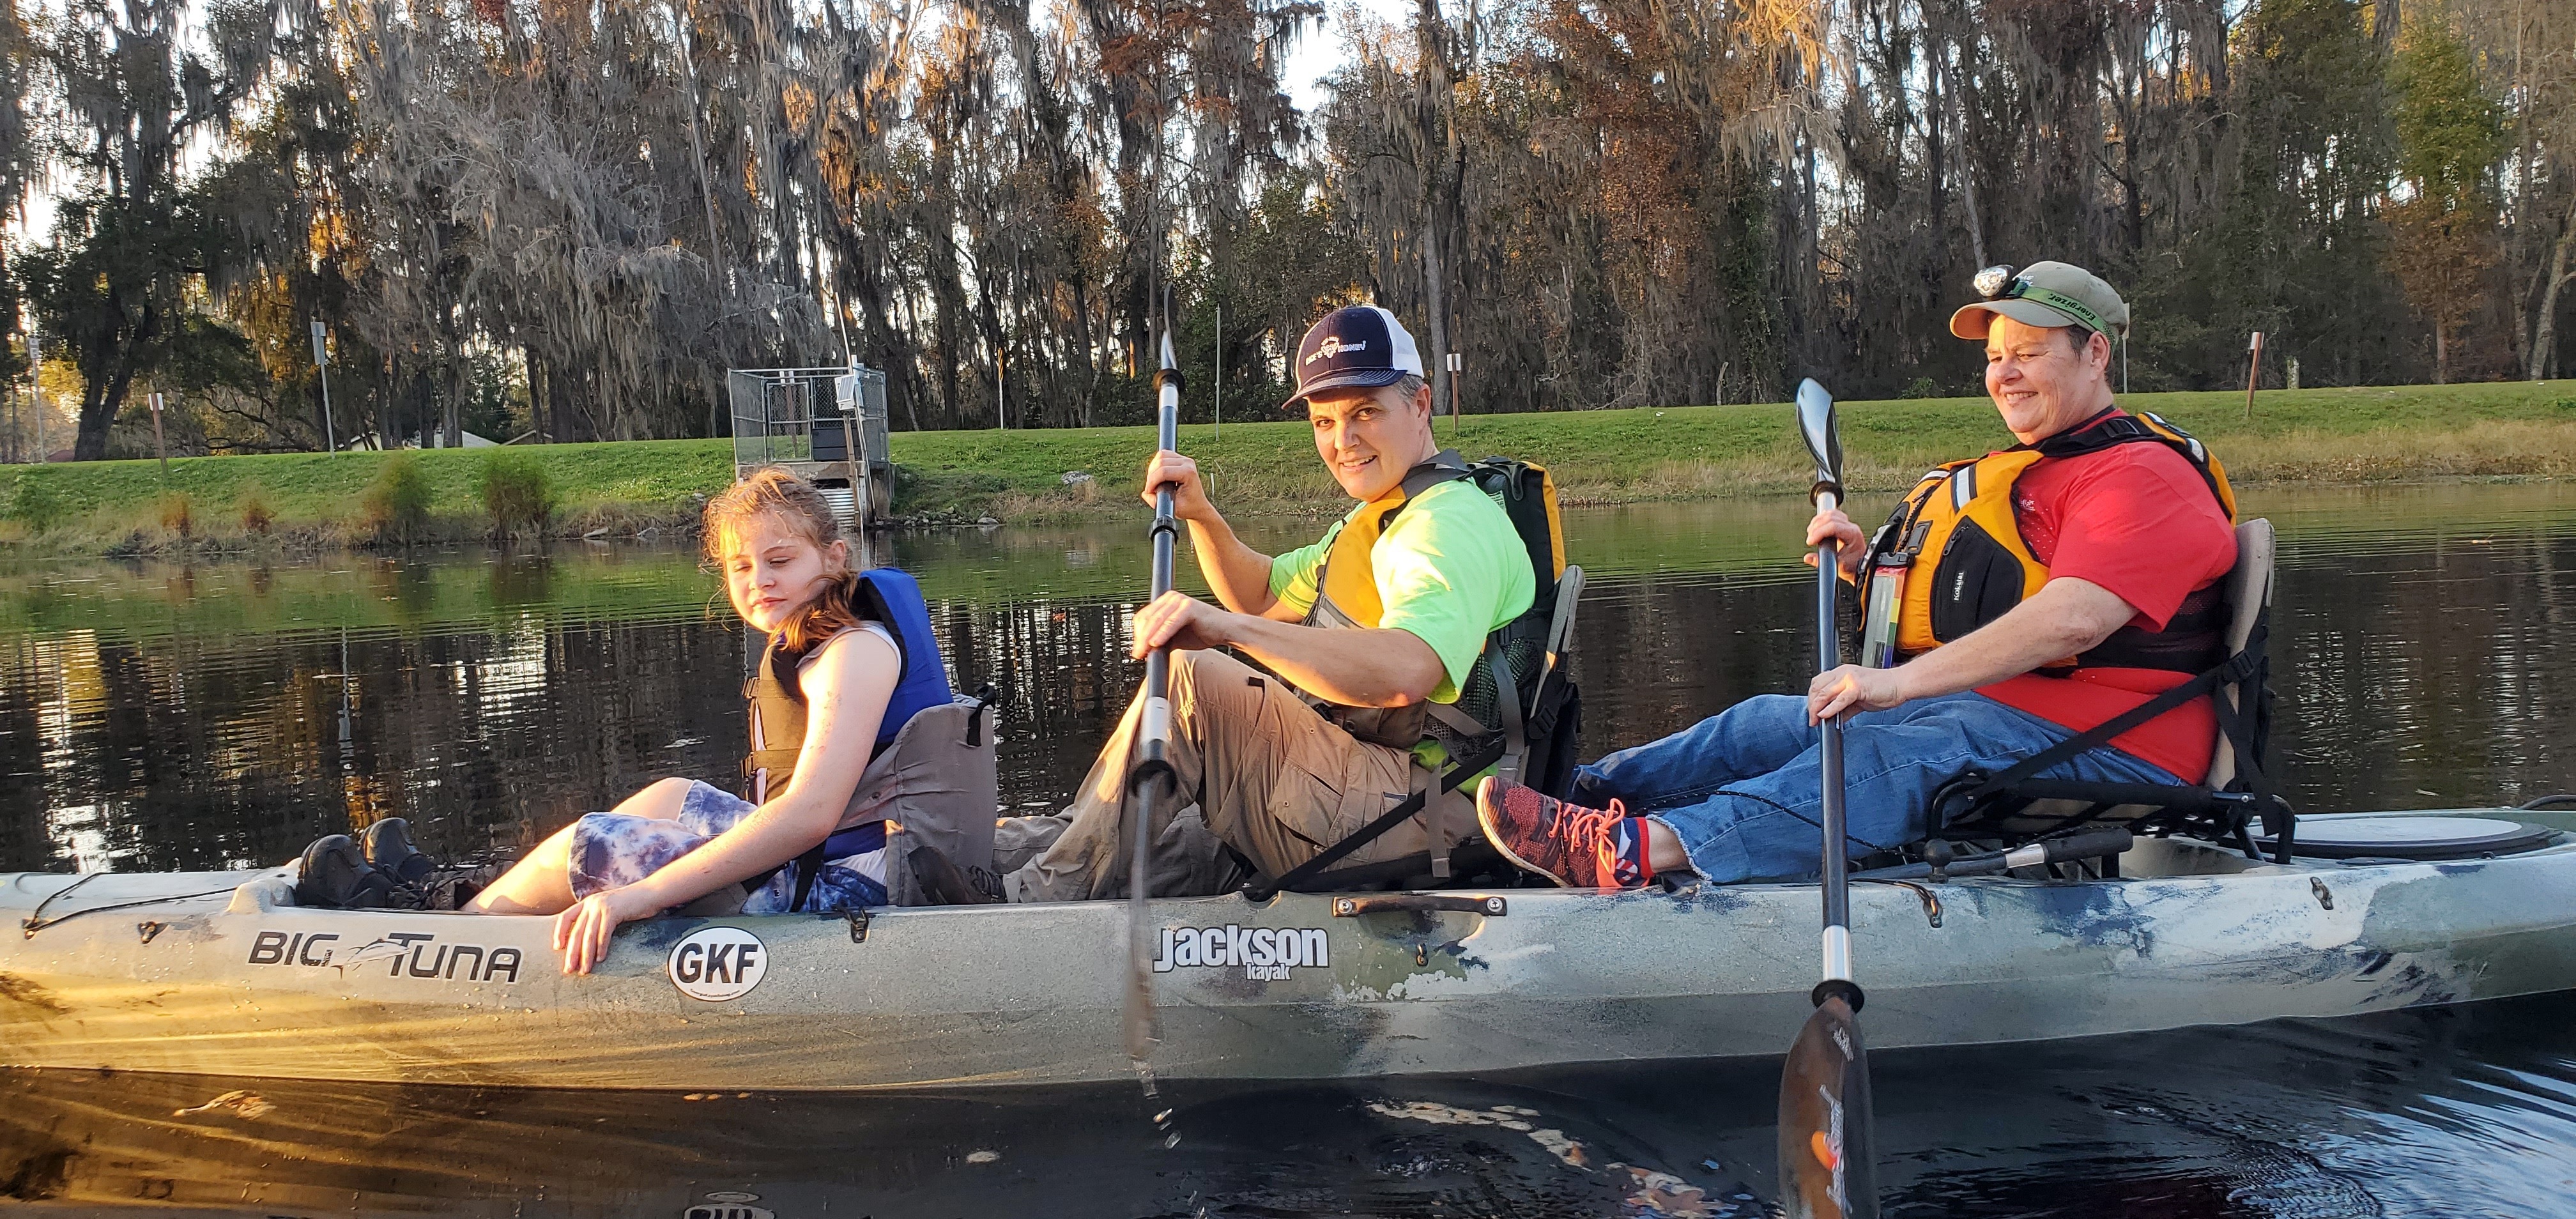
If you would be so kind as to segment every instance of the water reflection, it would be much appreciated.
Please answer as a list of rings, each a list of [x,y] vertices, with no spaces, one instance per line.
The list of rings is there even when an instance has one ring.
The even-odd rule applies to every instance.
[[[66,1205],[252,1214],[677,1215],[713,1199],[756,1205],[777,1215],[1320,1216],[1687,1216],[1753,1219],[1770,1193],[1776,1067],[1720,1062],[1517,1075],[1287,1086],[1183,1083],[1170,1089],[1180,1145],[1165,1151],[1132,1086],[919,1095],[577,1094],[52,1072],[0,1072],[0,1196]],[[2324,1219],[2392,1215],[2540,1216],[2575,1213],[2567,1153],[2576,1146],[2576,1043],[2562,998],[2539,998],[2353,1019],[2091,1041],[1873,1056],[1883,1183],[1890,1216],[2178,1219]]]
[[[663,774],[732,780],[739,768],[744,637],[688,551],[574,547],[502,556],[479,550],[406,559],[334,556],[307,565],[58,563],[21,567],[0,600],[0,869],[221,867],[286,859],[314,836],[400,813],[441,850],[512,849]],[[2525,798],[2564,786],[2575,681],[2563,639],[2576,534],[2576,490],[2543,484],[2307,492],[2249,497],[2284,529],[2275,641],[2286,782],[2305,808],[2368,808]],[[1572,512],[1568,547],[1592,572],[1572,664],[1585,689],[1587,753],[1654,736],[1756,692],[1797,688],[1808,665],[1806,580],[1791,547],[1803,505],[1779,500]],[[991,683],[1008,698],[1003,789],[1012,803],[1054,801],[1069,792],[1141,674],[1124,656],[1127,598],[1147,552],[1137,530],[1112,527],[913,535],[895,539],[894,559],[921,574],[962,687]],[[1314,532],[1315,521],[1253,521],[1254,544],[1277,549]]]

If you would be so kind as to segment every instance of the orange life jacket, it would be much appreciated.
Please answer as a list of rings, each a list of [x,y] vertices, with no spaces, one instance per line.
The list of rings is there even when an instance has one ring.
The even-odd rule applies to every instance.
[[[2232,523],[2236,520],[2236,501],[2222,465],[2199,440],[2152,413],[2118,414],[2041,440],[1934,468],[1911,489],[1873,539],[1862,575],[1869,590],[1858,649],[1864,663],[1886,665],[1910,659],[1990,623],[2041,589],[2050,578],[2049,568],[2033,556],[2021,532],[2012,494],[2019,476],[2042,460],[2074,457],[2129,443],[2162,443],[2189,460]],[[2125,625],[2098,646],[2042,670],[2058,677],[2081,667],[2123,667],[2198,673],[2223,659],[2224,608],[2218,585],[2192,592],[2159,632]]]

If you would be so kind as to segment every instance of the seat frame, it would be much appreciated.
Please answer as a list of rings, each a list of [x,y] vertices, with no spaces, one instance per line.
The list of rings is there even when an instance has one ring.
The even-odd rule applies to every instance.
[[[2268,682],[2268,621],[2274,593],[2275,537],[2270,521],[2258,517],[2237,526],[2238,561],[2225,579],[2224,598],[2231,614],[2225,636],[2227,660],[2185,684],[2207,684],[2219,727],[2210,766],[2203,783],[2190,785],[2115,784],[2031,777],[2031,762],[2058,753],[2070,756],[2127,730],[2117,720],[2070,740],[2087,742],[2078,748],[2048,750],[1996,775],[1968,771],[1936,788],[1928,809],[1937,837],[2011,844],[2054,838],[2100,823],[2123,825],[2140,835],[2190,837],[2241,849],[2249,859],[2262,859],[2252,828],[2258,820],[2274,843],[2273,861],[2287,864],[2293,851],[2295,814],[2267,775],[2272,695]]]

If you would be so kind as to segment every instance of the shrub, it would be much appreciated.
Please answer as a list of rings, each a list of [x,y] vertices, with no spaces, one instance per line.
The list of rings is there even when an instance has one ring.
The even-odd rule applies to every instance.
[[[496,536],[508,536],[522,531],[541,532],[551,519],[557,505],[556,494],[542,459],[532,452],[507,448],[496,450],[486,457],[475,479],[475,489],[483,503]]]
[[[390,456],[364,490],[361,497],[362,523],[378,542],[409,543],[422,535],[427,524],[432,491],[418,460],[412,453],[402,452]]]
[[[62,523],[70,514],[71,506],[50,484],[51,480],[31,474],[21,474],[10,507],[10,515],[22,523],[32,533],[43,533]]]
[[[275,523],[275,510],[262,483],[253,481],[243,485],[235,498],[241,526],[254,535],[266,535]]]
[[[1906,399],[1927,399],[1941,396],[1939,389],[1934,380],[1927,376],[1917,376],[1903,389],[1902,396]]]
[[[163,528],[184,540],[192,537],[194,505],[192,499],[186,492],[164,492],[157,501],[159,520]]]

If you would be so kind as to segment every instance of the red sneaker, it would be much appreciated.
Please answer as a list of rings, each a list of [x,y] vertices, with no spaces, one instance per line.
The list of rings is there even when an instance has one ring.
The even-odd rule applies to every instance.
[[[1487,777],[1480,781],[1476,800],[1480,825],[1488,841],[1504,856],[1526,871],[1546,876],[1560,886],[1576,888],[1627,888],[1640,886],[1653,876],[1647,857],[1644,819],[1627,815],[1621,802],[1614,799],[1607,811],[1561,802],[1532,788]]]

